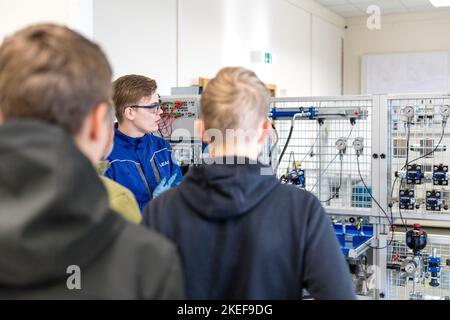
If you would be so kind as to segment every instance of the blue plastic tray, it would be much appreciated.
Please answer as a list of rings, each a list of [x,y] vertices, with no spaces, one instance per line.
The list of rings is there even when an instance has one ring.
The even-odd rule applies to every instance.
[[[363,226],[363,235],[360,235],[360,230],[356,230],[356,226],[348,225],[346,227],[346,234],[344,235],[342,231],[342,224],[335,224],[334,226],[335,232],[337,237],[343,254],[348,257],[350,250],[358,250],[362,246],[369,247],[363,243],[367,243],[373,236],[373,227],[369,226]]]

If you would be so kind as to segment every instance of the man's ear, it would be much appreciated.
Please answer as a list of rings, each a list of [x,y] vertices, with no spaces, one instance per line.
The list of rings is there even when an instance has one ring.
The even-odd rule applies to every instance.
[[[3,114],[0,109],[0,125],[2,125],[4,120],[3,115]]]
[[[272,123],[272,121],[267,119],[265,120],[264,120],[261,127],[262,131],[262,132],[258,140],[258,144],[265,144],[270,134]]]
[[[127,119],[132,121],[134,120],[136,115],[136,111],[132,108],[125,108],[123,115],[123,117]]]
[[[204,136],[205,130],[204,122],[202,119],[198,119],[196,120],[195,121],[195,137],[200,137],[203,143],[209,143],[209,140]]]
[[[88,133],[91,140],[98,140],[102,136],[107,120],[109,110],[110,106],[106,103],[99,103],[94,109],[91,113],[91,125]]]

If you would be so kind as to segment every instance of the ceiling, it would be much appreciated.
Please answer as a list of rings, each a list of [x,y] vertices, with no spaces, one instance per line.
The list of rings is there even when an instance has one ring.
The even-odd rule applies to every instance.
[[[366,11],[369,5],[374,5],[380,7],[382,15],[401,14],[406,13],[431,11],[448,10],[448,8],[436,8],[431,4],[429,0],[314,0],[323,6],[340,15],[346,18],[348,17],[365,16],[367,15]]]

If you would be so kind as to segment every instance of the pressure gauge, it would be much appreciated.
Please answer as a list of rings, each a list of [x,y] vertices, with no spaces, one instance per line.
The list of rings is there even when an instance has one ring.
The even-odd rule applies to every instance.
[[[409,263],[405,265],[405,271],[409,274],[413,274],[415,271],[415,265],[413,263]]]
[[[347,145],[346,138],[339,138],[336,142],[336,147],[339,152],[344,152],[346,149]]]
[[[440,109],[441,115],[444,121],[445,121],[449,118],[450,114],[450,106],[446,105],[442,105]]]
[[[358,155],[361,154],[364,148],[364,139],[362,137],[358,137],[354,139],[353,143],[353,147]]]
[[[414,117],[414,107],[412,106],[406,106],[403,110],[403,115],[408,119],[406,120],[411,121]]]
[[[407,258],[403,263],[403,267],[406,273],[410,275],[413,275],[416,271],[418,266],[416,262],[411,258]]]

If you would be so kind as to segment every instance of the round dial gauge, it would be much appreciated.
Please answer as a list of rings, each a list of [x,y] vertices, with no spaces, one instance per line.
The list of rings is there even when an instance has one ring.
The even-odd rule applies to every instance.
[[[346,149],[347,145],[346,140],[345,138],[341,138],[336,141],[336,147],[338,151],[342,151]]]

